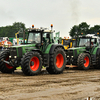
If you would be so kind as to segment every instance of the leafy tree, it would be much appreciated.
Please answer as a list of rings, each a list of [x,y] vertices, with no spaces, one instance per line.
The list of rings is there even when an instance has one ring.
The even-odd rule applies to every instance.
[[[83,33],[85,35],[89,33],[89,29],[90,25],[89,25],[85,22],[81,22],[83,23],[79,24],[79,30],[80,34]]]
[[[89,29],[90,25],[89,26],[86,22],[82,22],[82,23],[78,25],[74,25],[70,31],[71,32],[69,32],[71,37],[77,36],[82,34],[80,33],[83,33],[85,35],[89,33]]]
[[[26,29],[25,26],[25,24],[21,22],[16,22],[14,23],[13,24],[13,28],[14,34],[18,32],[18,31],[22,31]],[[18,35],[23,36],[23,34],[21,33]]]
[[[76,25],[74,25],[71,29],[69,33],[71,34],[68,34],[72,37],[73,37],[79,34],[79,27]]]
[[[94,27],[91,27],[89,30],[89,34],[93,34],[97,35],[98,32],[100,37],[100,25],[94,25]]]
[[[20,22],[15,22],[15,24],[14,22],[12,26],[8,25],[10,26],[0,27],[0,37],[15,37],[15,33],[16,33],[22,29],[23,30],[27,29],[26,28],[24,23]],[[22,37],[23,35],[23,33],[19,33],[19,36]]]

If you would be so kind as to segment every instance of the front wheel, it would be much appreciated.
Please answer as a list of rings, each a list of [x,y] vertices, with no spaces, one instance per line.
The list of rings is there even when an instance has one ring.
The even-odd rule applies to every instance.
[[[54,54],[50,55],[49,67],[45,69],[51,74],[58,74],[62,73],[65,68],[66,60],[65,53],[63,49],[61,48],[57,48],[56,50],[55,48]]]
[[[2,73],[10,73],[14,72],[14,71],[16,68],[12,66],[7,64],[8,63],[3,63],[5,62],[1,61],[3,59],[7,61],[10,61],[9,56],[10,55],[9,50],[7,50],[3,51],[0,55],[0,70]]]
[[[42,64],[42,59],[41,55],[37,52],[30,52],[26,54],[22,59],[22,63],[21,64],[22,70],[25,75],[29,75],[30,76],[38,74],[41,72]]]
[[[81,53],[78,57],[77,64],[79,69],[83,69],[86,70],[90,68],[91,61],[90,56],[88,53]]]

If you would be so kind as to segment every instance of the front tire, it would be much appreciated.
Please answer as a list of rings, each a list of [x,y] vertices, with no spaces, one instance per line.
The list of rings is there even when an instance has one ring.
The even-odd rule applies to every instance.
[[[50,55],[49,67],[45,69],[51,74],[58,74],[62,73],[65,68],[66,60],[65,53],[63,49],[61,48],[57,48],[56,50],[55,48],[54,54]]]
[[[88,69],[90,68],[91,62],[90,55],[87,53],[81,53],[78,57],[77,64],[79,69],[89,70]]]
[[[23,58],[21,62],[23,62],[21,64],[22,70],[25,75],[31,76],[39,74],[41,72],[42,64],[42,59],[41,55],[37,52],[30,52],[26,54]]]
[[[3,59],[7,61],[10,61],[9,56],[10,55],[9,50],[7,50],[3,51],[0,55],[0,71],[3,73],[11,73],[15,71],[13,70],[17,69],[11,66],[6,63],[5,63],[2,61],[1,60]]]

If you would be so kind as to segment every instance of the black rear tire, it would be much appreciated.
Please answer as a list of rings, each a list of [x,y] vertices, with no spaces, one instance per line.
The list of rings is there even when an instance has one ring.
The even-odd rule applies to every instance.
[[[49,67],[45,69],[51,74],[58,74],[62,73],[65,68],[66,60],[66,55],[63,49],[61,48],[57,48],[56,50],[55,48],[54,54],[50,55]]]
[[[3,51],[0,55],[0,70],[2,73],[10,73],[15,72],[13,71],[17,68],[11,66],[7,64],[2,61],[1,60],[3,59],[7,61],[9,61],[9,54],[10,56],[9,50],[7,50]]]
[[[79,69],[89,70],[88,69],[90,68],[91,62],[90,55],[87,53],[81,53],[78,57],[77,64]]]
[[[28,52],[30,53],[26,53],[23,57],[21,63],[22,70],[25,75],[31,76],[39,74],[41,72],[42,64],[42,59],[41,55],[37,52]]]

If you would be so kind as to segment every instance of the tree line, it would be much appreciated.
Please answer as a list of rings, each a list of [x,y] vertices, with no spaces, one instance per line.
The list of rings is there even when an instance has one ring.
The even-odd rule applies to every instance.
[[[71,29],[69,33],[70,36],[72,37],[77,36],[82,34],[85,35],[90,34],[94,34],[100,36],[100,29],[100,25],[94,25],[94,27],[90,27],[90,25],[89,25],[85,22],[83,22],[78,25],[74,25]],[[98,32],[99,34],[97,34]]]
[[[94,27],[90,27],[90,25],[89,25],[85,22],[83,22],[78,25],[74,25],[70,30],[69,34],[72,38],[73,37],[77,35],[81,35],[82,32],[83,34],[84,35],[91,34],[95,34],[100,33],[100,25],[94,25]],[[20,32],[19,36],[22,37],[23,37],[23,31],[27,29],[25,26],[25,24],[21,22],[14,22],[13,25],[6,26],[4,27],[0,27],[0,37],[15,37],[15,32],[16,34],[19,30]],[[100,37],[100,34],[99,35]]]
[[[16,34],[19,30],[20,32],[20,37],[24,36],[23,35],[23,32],[22,31],[26,29],[25,24],[21,22],[14,22],[13,25],[6,26],[4,27],[0,27],[0,37],[15,37],[15,32]]]

